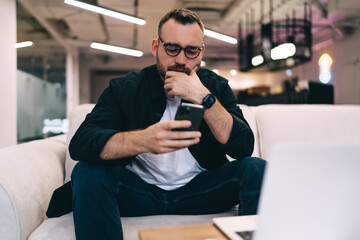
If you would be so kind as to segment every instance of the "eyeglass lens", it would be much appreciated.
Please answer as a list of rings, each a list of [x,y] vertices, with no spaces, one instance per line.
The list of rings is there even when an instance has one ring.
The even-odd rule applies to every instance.
[[[170,43],[164,43],[159,37],[159,39],[162,43],[165,49],[166,53],[170,56],[174,57],[178,55],[181,51],[183,49],[184,49],[185,55],[187,58],[192,59],[196,58],[200,53],[202,49],[198,47],[194,46],[189,46],[185,48],[180,47],[178,44]]]

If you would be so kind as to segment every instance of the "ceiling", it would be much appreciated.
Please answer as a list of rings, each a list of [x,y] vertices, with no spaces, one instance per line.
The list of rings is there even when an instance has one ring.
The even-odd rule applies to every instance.
[[[144,57],[151,55],[151,40],[157,36],[157,26],[160,19],[166,12],[178,7],[188,8],[197,12],[203,20],[206,28],[236,37],[238,36],[240,22],[246,22],[246,17],[253,13],[253,19],[258,23],[260,18],[260,0],[133,0],[89,0],[85,2],[99,5],[143,18],[148,22],[144,25],[140,26],[97,14],[68,5],[61,0],[17,0],[18,41],[32,40],[35,44],[33,48],[19,49],[17,54],[21,57],[32,56],[46,57],[48,59],[57,59],[58,64],[64,64],[65,48],[78,47],[81,54],[88,55],[109,54],[89,48],[91,41],[96,41],[126,47],[138,49],[144,52]],[[312,7],[313,37],[313,49],[317,50],[350,34],[360,26],[360,0],[308,0]],[[237,46],[206,37],[205,42],[206,47],[205,60],[213,66],[224,64],[230,65],[236,68],[237,62]],[[302,18],[304,14],[304,1],[298,0],[273,0],[273,19],[284,19],[286,15]],[[269,21],[270,0],[264,0],[264,21]]]

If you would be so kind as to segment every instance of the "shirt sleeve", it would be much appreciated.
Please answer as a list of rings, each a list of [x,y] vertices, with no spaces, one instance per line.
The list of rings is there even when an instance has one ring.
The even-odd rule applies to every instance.
[[[249,125],[245,119],[240,108],[237,105],[236,98],[233,92],[227,83],[222,86],[223,90],[219,93],[221,94],[217,96],[224,108],[229,112],[233,119],[233,125],[229,139],[226,144],[222,145],[223,150],[231,157],[237,159],[244,157],[251,156],[254,148],[254,136],[252,131]]]
[[[121,129],[121,119],[118,105],[114,95],[113,87],[110,85],[101,95],[98,102],[90,114],[89,113],[72,138],[69,147],[69,152],[72,159],[77,160],[93,162],[103,162],[100,156],[101,151],[109,139]]]

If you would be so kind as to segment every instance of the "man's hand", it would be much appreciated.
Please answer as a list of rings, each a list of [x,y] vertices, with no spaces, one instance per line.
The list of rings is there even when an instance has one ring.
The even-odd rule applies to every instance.
[[[169,96],[172,97],[177,96],[183,99],[191,102],[197,104],[201,104],[205,96],[210,93],[208,89],[202,84],[199,78],[196,73],[197,67],[191,71],[190,75],[183,72],[173,71],[167,71],[165,77],[165,83],[164,87],[166,91],[168,91]]]
[[[167,71],[165,75],[165,83],[164,87],[170,97],[178,96],[178,97],[196,104],[202,104],[203,99],[211,92],[201,83],[199,78],[196,73],[197,67],[196,67],[187,75],[188,71],[182,72],[180,67],[178,72],[177,69]],[[216,101],[214,105],[210,109],[206,109],[204,115],[204,119],[208,125],[215,138],[222,144],[226,144],[230,137],[233,124],[233,120],[231,116],[223,106],[221,105],[220,101]]]
[[[157,154],[170,152],[185,148],[198,143],[202,134],[198,131],[172,131],[173,129],[180,128],[186,128],[191,126],[191,121],[185,120],[174,120],[170,121],[165,121],[154,124],[143,130],[138,130],[126,132],[120,132],[112,136],[108,141],[99,156],[104,160],[109,160],[132,156],[147,152],[149,152]]]
[[[190,146],[196,144],[200,141],[201,133],[198,131],[172,131],[173,129],[180,128],[186,128],[191,126],[191,122],[187,120],[178,121],[174,120],[172,121],[167,121],[159,122],[143,130],[143,134],[142,143],[146,148],[145,152],[158,153],[166,153],[189,147]]]

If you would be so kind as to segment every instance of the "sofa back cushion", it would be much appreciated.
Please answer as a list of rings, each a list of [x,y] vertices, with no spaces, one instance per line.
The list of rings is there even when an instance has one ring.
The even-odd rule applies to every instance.
[[[249,123],[250,127],[252,130],[255,138],[254,149],[252,156],[256,157],[260,157],[260,151],[258,141],[259,143],[258,136],[257,124],[256,122],[255,115],[256,107],[250,107],[246,105],[240,104],[238,105],[242,111],[245,118],[248,123]]]
[[[269,156],[269,152],[274,145],[284,143],[327,143],[331,144],[342,143],[360,143],[360,106],[356,105],[263,105],[256,108],[256,113],[257,129],[258,129],[261,157],[265,159]]]
[[[65,183],[69,181],[70,181],[72,171],[77,162],[78,161],[75,161],[70,157],[68,149],[70,141],[75,133],[76,131],[84,120],[87,114],[91,112],[95,105],[96,104],[82,104],[84,105],[80,105],[73,109],[69,115],[69,130],[67,134],[67,151],[65,165],[66,172],[65,179]]]

